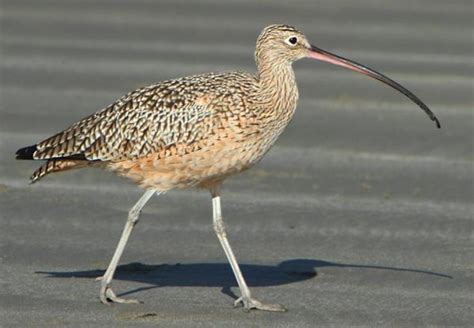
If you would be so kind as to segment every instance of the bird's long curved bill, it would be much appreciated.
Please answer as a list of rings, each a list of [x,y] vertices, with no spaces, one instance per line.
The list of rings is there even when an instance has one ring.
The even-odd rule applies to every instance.
[[[402,93],[415,103],[429,116],[431,120],[435,122],[438,128],[440,128],[440,122],[431,110],[415,95],[410,91],[398,83],[384,75],[370,68],[345,58],[339,56],[314,46],[309,49],[308,57],[319,60],[331,63],[332,64],[344,67],[361,73],[378,80],[388,85]]]

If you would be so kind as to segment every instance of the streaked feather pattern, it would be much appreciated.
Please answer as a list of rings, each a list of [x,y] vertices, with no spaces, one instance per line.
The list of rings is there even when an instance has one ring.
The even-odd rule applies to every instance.
[[[49,173],[90,165],[103,166],[133,180],[142,186],[165,190],[197,185],[206,186],[211,182],[221,180],[231,174],[244,170],[262,158],[276,140],[293,116],[298,96],[294,75],[290,59],[273,55],[278,52],[274,47],[285,33],[301,33],[291,27],[282,25],[266,27],[257,41],[256,58],[258,71],[256,75],[243,72],[209,73],[160,82],[131,92],[102,110],[75,123],[68,128],[33,146],[19,150],[19,158],[24,155],[24,159],[48,160],[31,176],[34,182]]]

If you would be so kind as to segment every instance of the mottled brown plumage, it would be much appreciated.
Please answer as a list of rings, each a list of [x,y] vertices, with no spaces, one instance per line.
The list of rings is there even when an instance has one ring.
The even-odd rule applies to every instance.
[[[106,108],[74,124],[65,130],[37,144],[33,159],[49,161],[32,175],[32,181],[36,181],[48,173],[60,171],[61,162],[66,161],[65,168],[82,167],[86,164],[105,167],[133,180],[146,188],[152,187],[164,191],[174,188],[190,187],[225,177],[231,174],[244,170],[259,160],[271,146],[293,116],[298,96],[295,80],[288,55],[273,58],[272,47],[265,47],[269,43],[281,41],[275,37],[283,33],[301,34],[293,28],[278,29],[277,25],[266,29],[259,38],[257,43],[256,60],[258,64],[258,75],[241,72],[210,73],[166,81],[133,91]],[[83,156],[82,160],[70,161],[73,156]]]
[[[213,198],[214,228],[235,274],[242,294],[235,304],[242,303],[247,310],[252,308],[274,311],[285,310],[281,305],[264,304],[252,298],[226,237],[220,209],[220,186],[223,180],[230,175],[245,170],[260,160],[273,144],[293,117],[297,104],[298,92],[291,64],[300,58],[309,57],[325,61],[352,69],[377,79],[395,88],[414,101],[440,126],[435,116],[415,95],[389,78],[366,67],[310,45],[305,36],[293,27],[285,25],[271,25],[263,30],[258,38],[255,55],[257,70],[255,75],[243,72],[209,73],[161,82],[133,91],[104,109],[74,124],[65,130],[33,146],[20,149],[16,158],[48,161],[31,176],[33,183],[49,173],[89,166],[104,167],[132,180],[148,190],[131,210],[119,244],[108,268],[102,279],[100,298],[103,303],[113,302],[131,302],[115,295],[110,286],[115,269],[141,209],[154,193],[167,191],[171,189],[198,186],[209,189]]]

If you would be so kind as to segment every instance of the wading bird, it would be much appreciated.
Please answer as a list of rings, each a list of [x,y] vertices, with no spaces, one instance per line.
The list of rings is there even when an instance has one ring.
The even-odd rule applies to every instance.
[[[152,196],[172,189],[196,187],[208,189],[212,197],[214,230],[223,248],[240,288],[241,296],[235,301],[235,305],[241,304],[246,309],[256,309],[272,311],[285,311],[284,307],[278,304],[265,304],[252,297],[227,238],[221,211],[220,192],[223,181],[229,176],[247,169],[260,160],[274,143],[292,118],[297,105],[298,93],[292,63],[306,57],[312,58],[348,68],[376,79],[398,90],[422,108],[430,118],[440,127],[438,119],[418,97],[396,82],[370,68],[331,53],[310,44],[305,35],[293,27],[285,25],[272,25],[265,28],[258,37],[255,54],[257,74],[241,72],[209,73],[160,82],[131,92],[104,109],[75,123],[63,131],[34,145],[20,149],[16,153],[18,159],[47,160],[44,164],[32,174],[31,181],[35,182],[50,173],[89,166],[105,168],[130,179],[146,190],[144,194],[130,210],[121,238],[105,274],[101,278],[100,300],[104,303],[114,302],[123,303],[137,302],[117,297],[111,287],[111,282],[118,263],[130,235],[139,218],[140,211]]]

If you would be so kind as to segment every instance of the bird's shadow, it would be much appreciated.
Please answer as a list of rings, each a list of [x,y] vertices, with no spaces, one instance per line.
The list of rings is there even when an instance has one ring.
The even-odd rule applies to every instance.
[[[121,296],[159,287],[174,286],[217,287],[221,287],[224,294],[237,298],[235,294],[231,291],[231,287],[238,286],[228,263],[205,263],[148,265],[135,262],[118,266],[114,279],[138,282],[147,284],[148,286],[131,290],[121,294]],[[258,287],[282,285],[311,279],[317,276],[316,269],[325,267],[352,268],[395,271],[422,274],[452,279],[452,276],[431,271],[392,267],[370,265],[348,264],[338,263],[312,259],[293,259],[284,261],[275,266],[267,265],[241,264],[241,269],[249,286]],[[103,275],[105,271],[98,269],[93,270],[61,272],[36,271],[37,274],[45,274],[53,278],[95,278]]]

